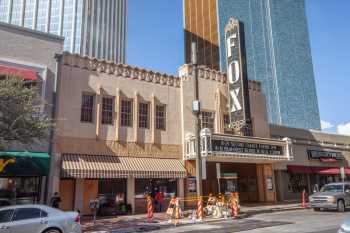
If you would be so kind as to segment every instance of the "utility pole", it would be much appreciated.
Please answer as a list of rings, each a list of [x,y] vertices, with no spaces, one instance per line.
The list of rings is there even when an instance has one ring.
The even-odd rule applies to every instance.
[[[197,47],[195,42],[192,42],[191,47],[191,60],[193,68],[194,88],[194,100],[192,106],[192,110],[196,117],[195,123],[196,141],[196,181],[197,195],[198,197],[202,196],[202,161],[201,157],[200,138],[200,132],[201,128],[200,123],[201,108],[199,98],[198,72],[197,55]]]

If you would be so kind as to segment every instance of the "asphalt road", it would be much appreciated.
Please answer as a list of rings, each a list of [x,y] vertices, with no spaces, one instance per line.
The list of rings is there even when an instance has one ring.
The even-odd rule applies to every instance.
[[[283,233],[287,232],[290,233],[294,232],[303,233],[336,233],[341,223],[346,217],[350,217],[350,212],[343,213],[331,212],[315,212],[312,210],[298,210],[294,211],[289,211],[255,215],[251,217],[239,220],[229,220],[217,222],[179,226],[147,232],[158,233],[164,232],[169,233],[206,233],[208,232],[223,233],[239,232],[244,233]]]

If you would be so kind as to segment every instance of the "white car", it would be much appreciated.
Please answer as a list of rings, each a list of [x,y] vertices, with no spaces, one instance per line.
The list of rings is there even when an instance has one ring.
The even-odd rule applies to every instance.
[[[0,208],[0,233],[81,233],[80,217],[79,213],[75,212],[66,212],[43,205],[16,205]]]
[[[338,233],[350,233],[350,218],[348,218],[344,220],[340,227],[338,231]]]

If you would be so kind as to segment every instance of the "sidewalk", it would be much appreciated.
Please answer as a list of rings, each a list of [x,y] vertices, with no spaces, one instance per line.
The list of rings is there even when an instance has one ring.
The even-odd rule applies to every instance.
[[[241,212],[249,216],[252,215],[264,213],[293,210],[303,209],[301,205],[301,203],[281,203],[277,204],[265,204],[267,205],[261,204],[256,204],[248,205],[246,204],[241,206]]]
[[[155,213],[152,222],[148,222],[145,214],[132,215],[113,217],[98,218],[94,227],[93,225],[91,217],[86,217],[82,218],[82,226],[83,232],[88,233],[96,232],[101,233],[122,233],[143,232],[165,228],[173,226],[173,224],[169,223],[167,217],[165,213]],[[295,210],[302,209],[300,203],[291,203],[285,204],[278,204],[262,205],[263,204],[245,205],[241,206],[241,212],[240,217],[242,218],[258,214],[271,212]],[[224,218],[218,219],[210,217],[211,218],[204,218],[203,222],[210,222],[226,220]],[[194,223],[191,219],[187,218],[183,218],[180,222],[181,225]],[[191,212],[189,211],[185,211],[185,214]]]

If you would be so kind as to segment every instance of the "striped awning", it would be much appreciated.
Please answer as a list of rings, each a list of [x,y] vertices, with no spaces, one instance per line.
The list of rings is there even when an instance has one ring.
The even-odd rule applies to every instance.
[[[64,178],[124,178],[130,177],[141,178],[182,178],[186,177],[186,171],[180,160],[174,159],[146,158],[113,156],[109,155],[93,155],[71,154],[62,154],[62,162],[61,177]]]

